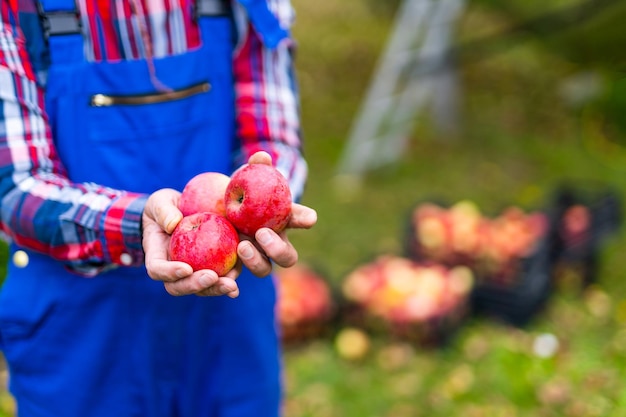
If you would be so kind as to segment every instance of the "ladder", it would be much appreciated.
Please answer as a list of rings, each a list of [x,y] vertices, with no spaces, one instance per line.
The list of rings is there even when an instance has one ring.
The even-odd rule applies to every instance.
[[[404,0],[396,14],[393,31],[374,72],[374,76],[352,126],[337,168],[338,180],[355,182],[367,171],[397,161],[405,151],[417,113],[431,103],[435,125],[443,129],[454,129],[457,125],[457,105],[458,85],[454,64],[451,59],[452,27],[464,8],[464,0]]]

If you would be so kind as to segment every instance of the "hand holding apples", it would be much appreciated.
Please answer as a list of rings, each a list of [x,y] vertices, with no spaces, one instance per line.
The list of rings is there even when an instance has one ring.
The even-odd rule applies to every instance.
[[[239,290],[235,280],[240,272],[239,261],[248,268],[255,276],[266,276],[272,271],[270,259],[280,266],[287,267],[294,265],[298,258],[297,252],[287,238],[285,229],[294,228],[309,229],[317,222],[317,216],[315,210],[300,204],[290,203],[290,214],[285,228],[279,232],[263,226],[255,232],[253,236],[246,236],[237,246],[238,264],[222,277],[210,269],[202,269],[195,271],[189,263],[170,260],[168,250],[172,233],[183,217],[181,210],[182,193],[172,189],[162,189],[149,196],[143,214],[143,244],[147,272],[152,279],[163,281],[168,292],[173,295],[195,294],[200,295],[227,295],[231,297],[238,296]],[[270,155],[264,152],[257,152],[249,158],[248,165],[259,164],[271,166],[272,162]],[[197,185],[208,182],[210,176],[200,175],[201,178],[188,181]],[[225,181],[212,181],[217,191],[221,187],[225,189]],[[219,175],[212,175],[212,180],[217,180]],[[220,192],[210,193],[219,196]],[[195,186],[190,189],[185,193],[189,193]]]

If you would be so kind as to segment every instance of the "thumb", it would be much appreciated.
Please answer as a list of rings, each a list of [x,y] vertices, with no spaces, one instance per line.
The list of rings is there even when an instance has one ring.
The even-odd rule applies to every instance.
[[[144,214],[160,226],[163,230],[169,234],[171,234],[183,217],[182,213],[178,208],[178,204],[180,197],[180,192],[173,189],[162,189],[153,193],[148,199],[144,210]]]

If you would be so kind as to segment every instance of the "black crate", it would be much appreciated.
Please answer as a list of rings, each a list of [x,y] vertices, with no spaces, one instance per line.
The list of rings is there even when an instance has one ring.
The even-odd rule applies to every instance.
[[[544,307],[552,292],[552,259],[550,250],[551,242],[551,237],[549,233],[540,243],[532,255],[519,260],[515,282],[504,284],[485,278],[475,285],[474,290],[471,295],[471,304],[474,312],[516,326],[524,326],[534,318]]]

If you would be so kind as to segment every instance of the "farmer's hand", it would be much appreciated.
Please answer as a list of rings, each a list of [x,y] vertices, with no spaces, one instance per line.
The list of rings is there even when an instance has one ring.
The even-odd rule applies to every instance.
[[[289,241],[286,233],[288,229],[308,229],[314,226],[317,221],[317,214],[314,209],[297,203],[293,203],[291,217],[286,229],[279,234],[268,228],[261,228],[255,234],[254,239],[248,238],[243,238],[238,247],[238,258],[254,275],[261,277],[266,276],[272,271],[272,261],[282,267],[291,267],[298,261],[298,252]],[[265,152],[258,152],[249,157],[248,164],[260,163],[270,165],[272,164],[271,156]]]
[[[235,280],[239,274],[241,268],[237,267],[221,278],[213,270],[202,270],[194,272],[191,266],[185,263],[176,261],[170,261],[168,255],[168,248],[171,234],[183,216],[178,207],[181,192],[171,189],[161,189],[149,196],[142,216],[143,228],[143,247],[145,255],[145,264],[148,274],[152,279],[163,282],[166,290],[170,294],[176,296],[194,294],[204,296],[210,296],[227,295],[232,298],[239,296],[239,290]]]

